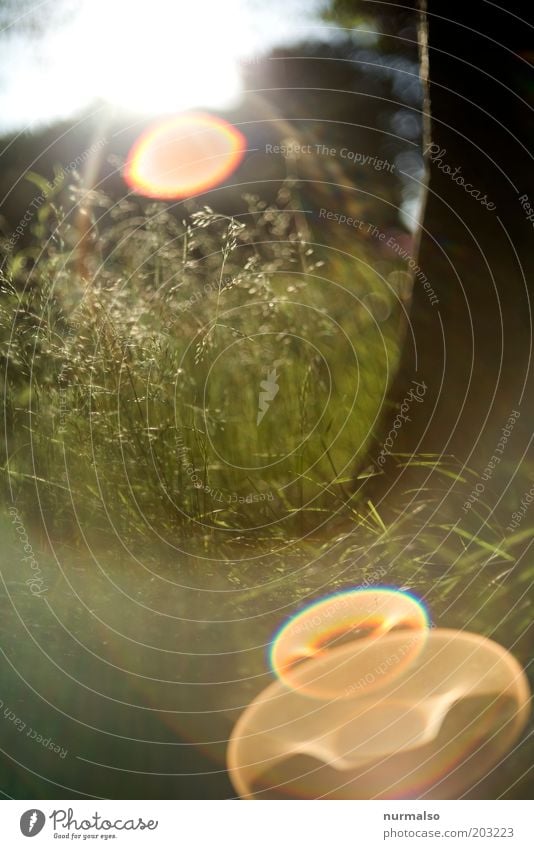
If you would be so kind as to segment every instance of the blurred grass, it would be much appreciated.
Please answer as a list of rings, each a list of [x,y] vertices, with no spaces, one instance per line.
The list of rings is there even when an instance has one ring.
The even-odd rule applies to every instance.
[[[388,585],[412,591],[425,602],[436,625],[481,633],[508,647],[525,667],[530,663],[532,606],[528,591],[534,576],[530,547],[534,531],[528,516],[512,534],[505,529],[522,493],[532,484],[534,469],[526,464],[495,510],[495,498],[477,502],[466,516],[460,508],[480,477],[450,457],[390,455],[396,471],[410,470],[410,483],[397,485],[395,497],[374,500],[367,485],[381,475],[368,454],[402,342],[399,302],[385,281],[401,264],[386,265],[339,238],[340,250],[317,249],[298,207],[292,186],[284,186],[274,207],[248,195],[249,214],[236,220],[191,206],[186,220],[178,221],[163,204],[142,209],[131,199],[114,205],[103,195],[93,194],[82,228],[50,201],[33,226],[34,243],[11,256],[1,281],[0,334],[5,400],[5,499],[16,506],[28,526],[54,605],[92,634],[92,610],[124,620],[120,632],[134,621],[146,644],[192,645],[207,657],[200,673],[198,658],[180,657],[179,670],[186,680],[213,675],[209,659],[215,642],[228,656],[218,661],[218,675],[241,684],[217,695],[217,707],[246,703],[270,679],[264,649],[282,620],[326,593],[356,586]],[[37,615],[21,576],[20,552],[6,548],[8,585],[30,620]],[[260,386],[275,369],[279,389],[257,425]],[[521,793],[514,783],[529,756],[526,745],[497,780]],[[107,574],[145,607],[140,619],[128,604],[117,605]],[[496,495],[516,472],[503,462],[492,483]],[[65,640],[44,617],[44,607],[38,615],[50,646]],[[82,598],[91,597],[91,611],[81,610],[70,580]],[[177,674],[158,659],[163,681]],[[166,611],[163,622],[147,611]]]
[[[276,605],[305,603],[316,593],[367,582],[405,586],[425,598],[442,623],[491,635],[495,629],[505,645],[526,637],[532,610],[524,591],[534,575],[528,550],[534,533],[528,518],[514,534],[504,529],[534,471],[527,464],[496,510],[481,501],[464,517],[460,506],[479,478],[450,459],[438,456],[392,456],[392,462],[421,475],[421,481],[383,504],[371,501],[365,483],[379,472],[372,464],[355,480],[355,466],[364,466],[402,343],[398,299],[385,280],[400,264],[385,267],[360,247],[357,257],[340,249],[316,249],[291,182],[280,189],[277,205],[268,206],[256,196],[247,195],[248,213],[237,220],[191,204],[182,222],[160,203],[141,208],[131,199],[114,204],[102,194],[92,193],[90,209],[81,205],[82,226],[50,201],[33,226],[34,244],[13,255],[3,277],[0,323],[7,378],[5,390],[7,496],[33,526],[45,527],[48,538],[74,550],[87,545],[111,551],[121,542],[162,563],[173,548],[217,559],[225,587],[240,587],[243,605],[265,592],[264,577],[275,578],[269,593]],[[275,371],[279,388],[259,425],[257,420],[262,382]],[[183,556],[179,569],[193,581],[200,564]],[[379,318],[370,307],[369,295],[380,301]],[[485,601],[473,611],[471,599],[479,594]]]
[[[208,537],[215,531],[239,532],[256,527],[259,536],[290,538],[311,530],[346,502],[354,462],[364,454],[399,354],[399,321],[395,295],[373,269],[371,258],[315,249],[301,212],[290,186],[279,191],[278,204],[268,207],[255,196],[247,196],[249,212],[237,220],[192,206],[187,220],[178,221],[164,205],[154,204],[141,211],[130,199],[114,205],[103,195],[93,193],[90,210],[78,210],[76,222],[50,202],[34,227],[35,244],[12,256],[3,283],[1,314],[2,352],[7,362],[5,393],[9,443],[4,461],[13,497],[26,513],[41,513],[53,538],[74,539],[80,526],[116,532],[129,541],[161,537],[179,544],[185,537]],[[258,425],[259,394],[269,374],[276,374],[278,390]],[[375,295],[381,314],[378,322],[367,297]]]

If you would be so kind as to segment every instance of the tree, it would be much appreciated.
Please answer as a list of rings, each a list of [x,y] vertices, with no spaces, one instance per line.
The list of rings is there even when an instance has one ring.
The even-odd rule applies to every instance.
[[[527,83],[529,67],[523,55],[528,43],[529,26],[515,15],[516,2],[504,10],[481,0],[455,7],[440,0],[431,0],[428,6],[428,54],[423,44],[423,71],[428,57],[431,140],[426,144],[429,184],[421,232],[419,261],[439,299],[439,306],[433,309],[424,289],[415,281],[410,321],[401,367],[391,389],[390,401],[397,405],[414,375],[428,385],[428,393],[400,433],[395,449],[400,452],[426,451],[451,453],[471,465],[491,457],[496,440],[513,409],[522,413],[507,452],[507,461],[521,457],[531,440],[528,404],[532,402],[531,317],[533,258],[527,247],[532,236],[534,196],[531,159],[526,133],[532,126]],[[384,431],[390,430],[390,415],[385,416]]]

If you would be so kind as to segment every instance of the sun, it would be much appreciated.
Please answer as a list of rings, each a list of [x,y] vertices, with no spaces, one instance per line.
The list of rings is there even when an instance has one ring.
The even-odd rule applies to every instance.
[[[47,40],[55,64],[61,63],[63,96],[76,93],[78,100],[99,98],[121,109],[142,115],[172,114],[189,109],[228,109],[239,101],[242,91],[240,59],[250,38],[248,18],[243,14],[243,0],[228,0],[224,3],[174,0],[71,0],[73,11],[63,26]],[[92,45],[90,56],[80,52],[80,45]]]

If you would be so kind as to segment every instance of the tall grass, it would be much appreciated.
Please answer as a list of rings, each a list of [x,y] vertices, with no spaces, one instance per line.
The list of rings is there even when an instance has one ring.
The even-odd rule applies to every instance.
[[[249,195],[247,214],[235,219],[191,206],[184,221],[158,203],[141,210],[129,200],[114,206],[103,195],[92,197],[92,217],[81,241],[78,227],[56,209],[43,218],[52,238],[44,239],[41,220],[33,245],[13,257],[2,281],[1,322],[5,399],[7,496],[27,519],[71,551],[70,563],[85,562],[81,543],[121,553],[117,539],[156,570],[169,569],[168,549],[182,552],[175,568],[196,587],[200,566],[210,587],[240,589],[224,596],[226,618],[245,622],[259,601],[273,611],[292,610],[327,591],[354,585],[389,585],[413,590],[427,603],[437,625],[484,633],[510,647],[523,663],[528,663],[531,609],[527,590],[534,576],[529,550],[534,530],[527,517],[513,534],[505,528],[533,471],[524,465],[524,478],[510,488],[498,511],[481,501],[464,517],[460,507],[479,477],[449,458],[392,456],[391,462],[421,473],[420,481],[396,490],[396,499],[374,504],[364,483],[382,470],[372,466],[355,480],[354,467],[364,459],[400,348],[397,295],[384,283],[390,270],[359,251],[317,249],[297,209],[298,201],[286,187],[273,207]],[[259,393],[274,370],[278,389],[258,425]],[[245,676],[263,675],[263,657],[251,655]],[[381,306],[379,315],[369,308],[371,294]]]
[[[5,394],[8,438],[5,462],[12,496],[27,513],[44,516],[50,535],[74,540],[82,527],[96,533],[117,533],[129,540],[209,539],[216,530],[223,541],[253,531],[256,540],[286,539],[312,532],[350,499],[350,482],[356,459],[364,454],[399,353],[397,294],[373,268],[372,258],[342,250],[317,249],[291,189],[285,185],[271,207],[248,194],[248,212],[237,219],[190,205],[187,218],[181,221],[166,205],[152,204],[142,209],[129,199],[114,206],[104,195],[94,193],[89,208],[75,219],[50,206],[35,228],[35,244],[11,258],[10,271],[4,275],[1,314],[3,353],[7,362]],[[268,382],[266,412],[258,424],[260,397],[267,379],[275,383],[275,393]],[[370,294],[380,306],[378,320]],[[392,261],[386,271],[400,267]]]

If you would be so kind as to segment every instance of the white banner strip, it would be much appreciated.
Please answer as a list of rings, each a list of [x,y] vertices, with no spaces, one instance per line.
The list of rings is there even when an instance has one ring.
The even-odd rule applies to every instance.
[[[176,847],[198,847],[202,849],[300,849],[329,849],[338,846],[348,849],[383,847],[427,847],[459,849],[463,847],[494,847],[506,849],[532,849],[534,842],[530,803],[525,801],[439,801],[435,802],[377,801],[105,801],[11,801],[3,801],[0,808],[2,845],[8,848],[31,845],[35,847],[62,846],[68,841],[85,845]],[[35,844],[27,843],[35,837]]]

